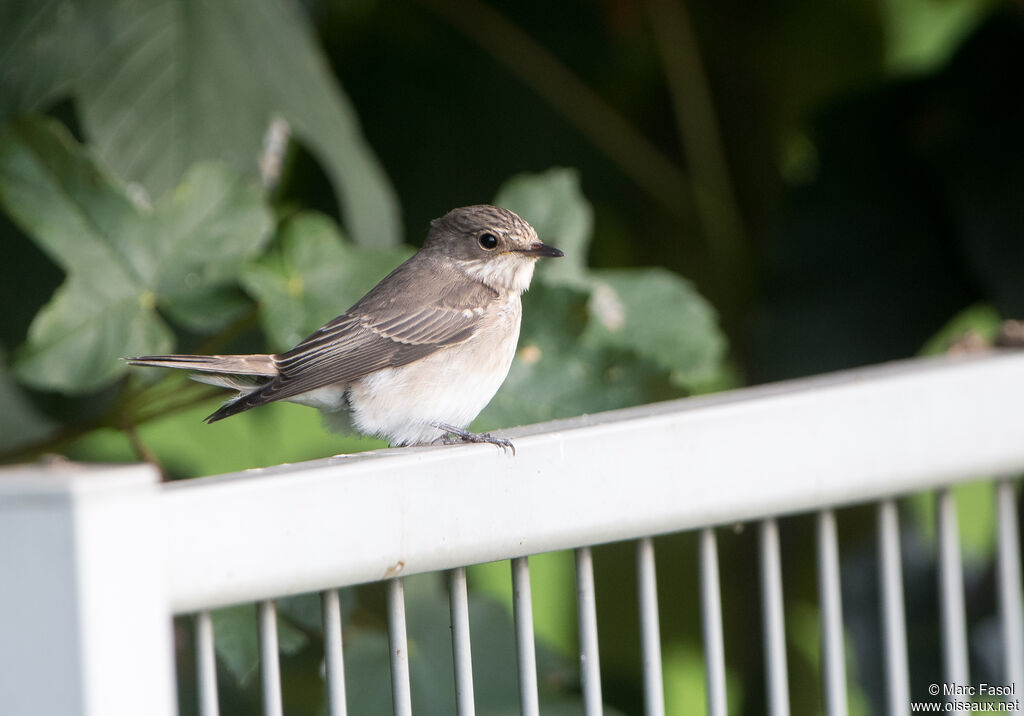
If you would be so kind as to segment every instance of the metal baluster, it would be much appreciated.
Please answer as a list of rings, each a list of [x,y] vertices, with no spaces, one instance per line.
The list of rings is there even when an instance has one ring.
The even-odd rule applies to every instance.
[[[954,498],[948,487],[938,493],[939,580],[943,646],[944,680],[947,684],[969,685],[969,676],[967,654],[967,636],[964,597],[964,588],[956,506]]]
[[[325,669],[329,712],[330,716],[346,716],[347,712],[343,651],[342,619],[339,595],[335,588],[321,592],[321,609],[325,657]]]
[[[275,602],[267,600],[257,604],[260,662],[264,716],[283,716],[282,694],[279,659],[276,613]]]
[[[704,528],[700,534],[700,560],[703,633],[705,652],[706,685],[708,710],[709,716],[726,716],[727,712],[725,673],[724,644],[722,621],[720,585],[716,537],[713,528]]]
[[[466,573],[464,568],[461,567],[448,571],[448,577],[455,683],[457,716],[474,716],[475,710],[471,651],[470,624]]]
[[[539,716],[539,706],[536,663],[528,557],[521,557],[511,560],[513,591],[513,608],[515,625],[520,694],[520,711],[523,716]]]
[[[879,502],[877,513],[879,565],[879,593],[882,615],[883,636],[888,705],[888,713],[892,716],[908,713],[910,701],[909,680],[901,558],[901,548],[897,504],[891,500]]]
[[[195,614],[195,636],[198,704],[200,716],[219,716],[219,711],[214,633],[211,615],[207,610]]]
[[[1024,615],[1022,609],[1021,568],[1019,542],[1019,530],[1015,491],[1012,481],[1002,479],[997,486],[998,518],[998,574],[999,606],[1004,638],[1004,679],[1006,684],[1016,684],[1016,694],[1021,694],[1024,687]]]
[[[784,603],[778,530],[775,519],[766,519],[760,523],[760,549],[762,604],[764,627],[764,653],[767,687],[768,712],[772,716],[788,716],[790,712],[784,614]]]
[[[580,645],[580,667],[585,715],[590,716],[598,716],[603,713],[602,693],[601,688],[595,590],[591,549],[587,547],[580,547],[575,552],[578,616],[578,626]]]
[[[847,710],[843,622],[842,617],[840,572],[835,514],[830,510],[818,512],[818,554],[819,594],[822,616],[822,648],[826,714],[830,716],[846,716]]]
[[[407,638],[403,582],[399,577],[387,581],[388,632],[390,651],[393,709],[395,716],[411,716],[412,712]]]
[[[641,538],[637,544],[638,598],[639,602],[642,656],[646,716],[665,716],[664,698],[656,578],[654,549],[651,538]]]

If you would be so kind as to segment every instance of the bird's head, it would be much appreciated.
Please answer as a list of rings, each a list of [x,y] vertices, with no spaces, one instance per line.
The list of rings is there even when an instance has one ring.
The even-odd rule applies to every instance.
[[[452,259],[459,270],[497,290],[521,293],[529,287],[537,258],[563,256],[562,251],[541,242],[532,226],[513,212],[492,205],[475,205],[455,209],[433,221],[423,249]]]

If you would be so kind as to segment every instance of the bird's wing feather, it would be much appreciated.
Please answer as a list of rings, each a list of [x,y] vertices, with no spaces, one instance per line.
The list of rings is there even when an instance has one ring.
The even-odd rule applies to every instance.
[[[289,395],[308,390],[325,385],[350,382],[382,368],[400,366],[427,355],[442,347],[459,343],[471,337],[476,330],[479,317],[476,313],[433,306],[422,309],[411,316],[378,317],[343,315],[288,352],[277,357],[281,390],[287,388]]]
[[[209,420],[217,420],[265,403],[288,398],[332,384],[346,384],[383,368],[401,366],[425,357],[442,348],[468,340],[477,330],[482,314],[472,308],[483,308],[498,295],[483,284],[465,285],[457,298],[446,291],[425,293],[412,290],[399,268],[347,312],[331,321],[292,349],[274,358],[280,374],[264,387],[218,410]],[[425,305],[411,306],[403,300],[395,300],[396,296],[428,297]],[[403,291],[384,292],[379,290],[386,281],[406,284]]]

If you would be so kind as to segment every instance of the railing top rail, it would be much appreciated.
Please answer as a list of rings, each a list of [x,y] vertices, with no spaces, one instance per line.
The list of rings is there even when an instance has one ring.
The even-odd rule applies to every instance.
[[[917,360],[519,428],[502,433],[516,441],[516,456],[487,445],[387,450],[168,484],[160,488],[159,497],[173,607],[180,612],[554,550],[865,501],[975,477],[1010,474],[1024,470],[1024,353],[995,352],[978,357]]]

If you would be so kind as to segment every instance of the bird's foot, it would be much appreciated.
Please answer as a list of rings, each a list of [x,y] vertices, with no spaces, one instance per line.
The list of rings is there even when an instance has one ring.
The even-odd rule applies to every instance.
[[[476,443],[488,443],[499,447],[503,450],[510,450],[515,456],[515,447],[509,439],[495,437],[488,433],[477,434],[443,423],[435,423],[434,426],[446,433],[437,440],[443,444]]]

